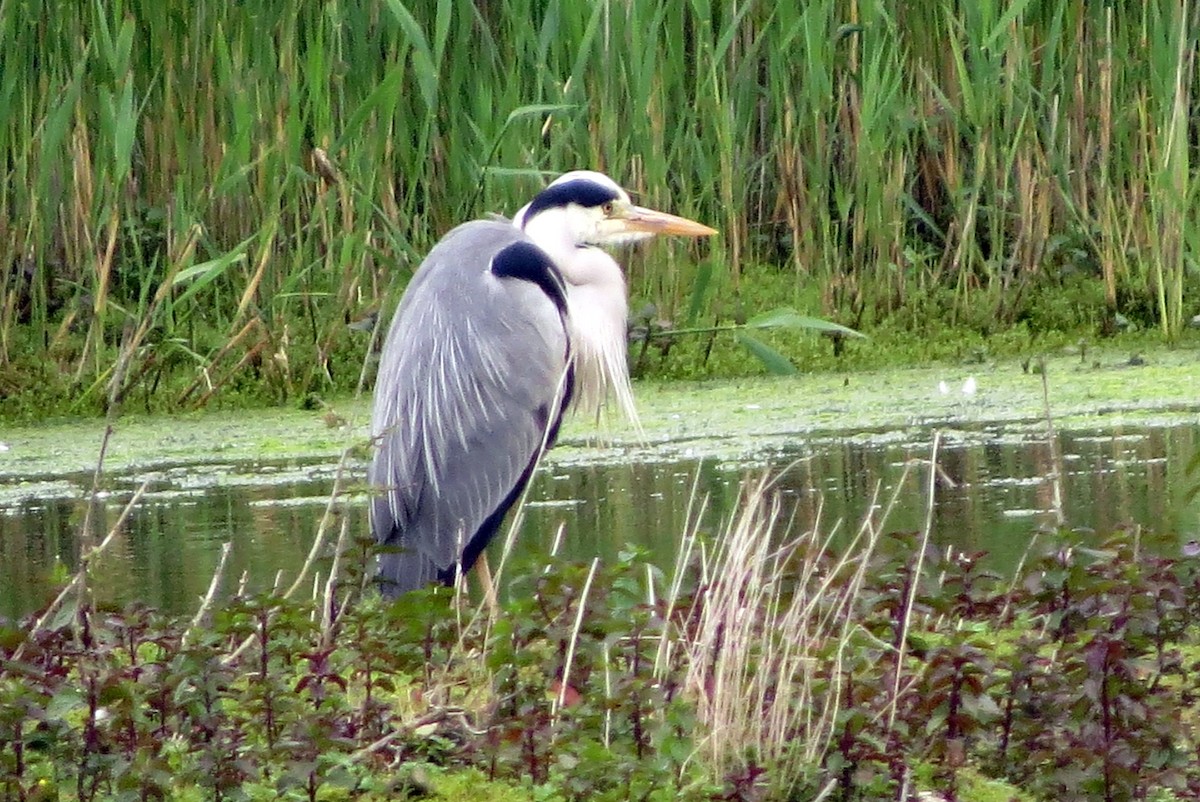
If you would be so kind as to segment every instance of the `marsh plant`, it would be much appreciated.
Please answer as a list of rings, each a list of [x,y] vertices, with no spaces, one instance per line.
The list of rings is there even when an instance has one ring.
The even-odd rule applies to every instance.
[[[430,794],[444,798],[504,798],[648,800],[897,799],[925,789],[952,799],[975,799],[986,784],[1007,799],[1089,798],[1115,800],[1190,798],[1200,791],[1195,721],[1200,573],[1190,559],[1172,560],[1150,534],[1131,530],[1085,541],[1068,530],[1045,534],[1015,577],[987,571],[985,556],[937,546],[925,531],[890,532],[887,496],[850,532],[829,521],[804,532],[788,531],[786,505],[770,477],[747,477],[740,508],[717,534],[704,533],[695,515],[674,570],[666,574],[633,549],[608,566],[537,556],[504,567],[505,600],[497,616],[470,602],[462,587],[414,593],[389,606],[366,592],[369,548],[346,533],[323,532],[310,571],[325,575],[260,595],[211,591],[194,617],[171,618],[137,605],[120,610],[97,607],[81,572],[45,612],[0,632],[0,791],[8,799],[367,799]],[[934,492],[937,469],[918,461],[892,493]]]
[[[1186,0],[1104,4],[1079,0],[961,3],[939,0],[894,4],[833,0],[796,4],[691,2],[388,2],[202,4],[182,10],[149,0],[83,2],[69,15],[47,0],[0,2],[0,166],[0,394],[29,415],[49,400],[91,412],[114,394],[152,407],[190,407],[240,393],[278,400],[356,386],[374,329],[431,243],[465,217],[517,210],[549,174],[584,166],[607,170],[647,202],[707,221],[724,232],[706,259],[655,248],[630,265],[631,289],[671,330],[733,326],[784,304],[861,330],[924,331],[937,319],[988,333],[1018,322],[1040,332],[1114,324],[1115,314],[1178,338],[1189,315],[1186,290],[1197,246],[1196,164],[1191,155],[1199,4]],[[786,356],[796,345],[783,336],[771,340]]]

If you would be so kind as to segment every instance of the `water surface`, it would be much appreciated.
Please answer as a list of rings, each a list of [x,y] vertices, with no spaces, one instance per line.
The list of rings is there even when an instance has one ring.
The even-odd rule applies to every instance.
[[[797,384],[765,381],[677,388],[639,387],[645,434],[610,429],[601,442],[592,429],[575,423],[534,478],[518,542],[523,550],[547,549],[562,526],[562,552],[579,559],[612,558],[629,543],[645,548],[667,570],[699,499],[707,500],[700,528],[715,533],[734,512],[741,480],[764,469],[778,472],[785,517],[794,529],[851,532],[865,516],[915,541],[925,522],[933,447],[938,443],[932,534],[937,542],[986,553],[996,570],[1011,570],[1038,532],[1056,526],[1055,453],[1062,454],[1061,514],[1067,526],[1100,537],[1118,527],[1142,527],[1180,545],[1200,536],[1200,505],[1185,503],[1187,461],[1200,445],[1200,404],[1189,401],[1200,382],[1102,367],[1059,380],[1071,390],[1056,402],[1054,449],[1041,415],[1041,378],[995,372],[981,375],[978,398],[940,394],[935,370],[903,372],[882,377],[809,377]],[[89,500],[103,424],[81,423],[0,434],[0,532],[0,614],[13,618],[44,606],[64,576],[77,569],[84,537],[96,543],[113,527],[137,487],[146,491],[96,568],[96,586],[101,598],[116,604],[135,600],[176,612],[191,611],[205,592],[224,543],[233,543],[224,588],[258,590],[293,581],[323,518],[335,537],[344,520],[351,534],[366,533],[365,449],[351,447],[363,440],[364,401],[345,406],[350,425],[328,427],[320,414],[279,411],[117,424],[96,500]],[[1193,378],[1195,364],[1181,359],[1169,369]],[[894,496],[897,502],[883,521],[883,509]]]
[[[328,508],[335,535],[344,517],[352,532],[366,532],[366,497],[361,489],[342,484],[343,494],[330,501],[338,466],[335,462],[284,460],[175,464],[108,475],[98,501],[86,501],[92,478],[88,473],[44,478],[31,484],[27,495],[0,508],[0,613],[12,617],[39,607],[53,592],[54,565],[71,572],[78,567],[81,527],[91,505],[90,531],[94,542],[105,537],[138,487],[148,488],[101,562],[97,585],[102,598],[115,602],[138,600],[180,613],[192,609],[207,587],[223,543],[233,542],[226,586],[245,581],[251,589],[266,589],[280,577],[291,583]],[[780,439],[775,448],[744,461],[683,458],[592,464],[552,462],[537,471],[518,540],[523,548],[548,550],[559,527],[564,527],[563,553],[580,559],[611,558],[630,543],[648,549],[660,565],[668,568],[698,498],[708,500],[701,528],[714,532],[735,511],[740,480],[765,468],[783,471],[776,484],[784,499],[784,516],[796,530],[852,531],[867,514],[892,531],[918,533],[925,522],[934,431]],[[1052,452],[1043,433],[984,428],[940,433],[932,535],[936,541],[970,551],[986,551],[997,570],[1011,569],[1028,547],[1032,536],[1056,523]],[[1175,426],[1064,431],[1058,440],[1065,469],[1062,512],[1071,527],[1105,532],[1131,525],[1177,534],[1181,543],[1196,536],[1197,510],[1184,502],[1186,460],[1200,445],[1200,426]],[[365,465],[357,461],[347,464],[345,476],[360,477]],[[898,500],[883,519],[893,496]]]

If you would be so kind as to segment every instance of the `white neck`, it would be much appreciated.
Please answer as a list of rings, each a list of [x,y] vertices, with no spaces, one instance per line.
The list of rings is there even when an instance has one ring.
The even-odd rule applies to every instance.
[[[573,406],[595,416],[611,394],[623,413],[637,426],[638,421],[628,374],[626,351],[627,317],[626,283],[622,270],[613,257],[600,248],[577,244],[588,241],[588,232],[580,230],[588,225],[587,218],[564,210],[553,209],[544,211],[524,223],[525,233],[552,258],[566,281],[566,293],[571,339],[575,362],[575,400]]]
[[[580,230],[583,226],[579,214],[571,214],[567,208],[545,210],[523,224],[524,233],[540,247],[548,253],[561,270],[569,262],[579,243],[587,241],[586,236],[587,232]]]

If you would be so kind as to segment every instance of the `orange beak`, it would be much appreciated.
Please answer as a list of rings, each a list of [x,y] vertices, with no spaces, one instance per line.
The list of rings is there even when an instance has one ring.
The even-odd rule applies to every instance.
[[[717,230],[692,220],[663,212],[632,205],[612,221],[620,224],[620,228],[624,231],[657,235],[670,235],[692,237],[711,236],[717,234]]]

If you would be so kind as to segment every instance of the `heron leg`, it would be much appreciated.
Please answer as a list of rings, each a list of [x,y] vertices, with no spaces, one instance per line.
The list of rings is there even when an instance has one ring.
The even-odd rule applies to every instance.
[[[474,569],[482,590],[485,601],[489,609],[490,616],[494,622],[499,616],[499,605],[491,572],[486,553],[481,553],[475,563]]]

